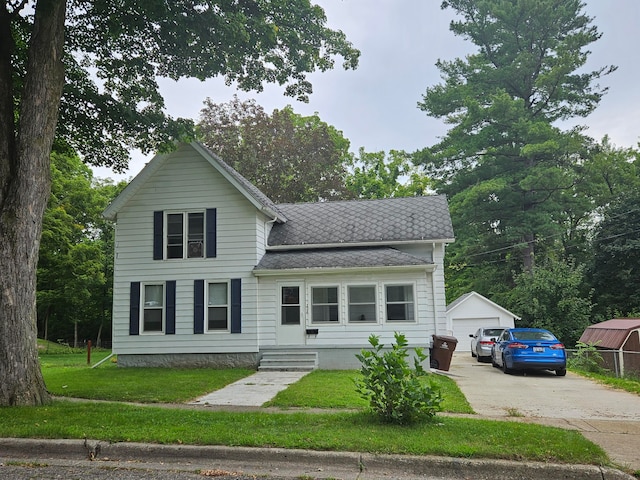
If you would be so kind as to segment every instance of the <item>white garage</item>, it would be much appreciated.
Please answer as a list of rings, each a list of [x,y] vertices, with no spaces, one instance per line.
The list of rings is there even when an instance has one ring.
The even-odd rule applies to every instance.
[[[470,351],[470,340],[469,335],[475,333],[478,328],[483,327],[501,326],[511,328],[515,326],[515,321],[521,318],[476,292],[471,292],[461,296],[453,302],[447,306],[446,315],[447,327],[458,340],[456,351]]]

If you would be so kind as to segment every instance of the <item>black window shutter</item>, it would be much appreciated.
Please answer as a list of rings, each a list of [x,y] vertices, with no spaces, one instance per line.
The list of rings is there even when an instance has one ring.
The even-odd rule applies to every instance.
[[[175,334],[176,324],[176,281],[167,281],[166,286],[165,297],[166,295],[165,304],[166,321],[165,334]]]
[[[206,210],[206,258],[215,258],[217,255],[217,247],[216,243],[217,229],[217,212],[215,208],[211,208]]]
[[[129,335],[139,335],[140,309],[140,282],[131,282],[130,287],[130,308],[129,331]]]
[[[231,279],[231,333],[241,333],[241,279]]]
[[[154,211],[154,215],[153,226],[154,229],[153,234],[153,260],[163,260],[163,218],[164,216],[162,211]]]
[[[204,280],[194,280],[194,334],[203,334],[204,332]]]

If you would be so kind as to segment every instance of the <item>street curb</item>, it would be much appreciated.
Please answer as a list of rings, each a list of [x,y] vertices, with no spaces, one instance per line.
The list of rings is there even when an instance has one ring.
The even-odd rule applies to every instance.
[[[139,465],[159,462],[164,468],[172,464],[188,464],[190,469],[199,468],[214,468],[239,469],[246,473],[299,477],[304,474],[326,478],[336,474],[369,479],[417,476],[432,478],[461,479],[534,479],[543,478],[547,480],[636,480],[631,476],[612,468],[587,465],[550,464],[539,462],[519,462],[495,460],[403,455],[386,455],[352,452],[335,452],[273,448],[144,444],[127,442],[113,443],[94,440],[57,440],[2,438],[0,442],[0,457],[43,460],[64,458],[71,461],[118,462],[135,462]]]

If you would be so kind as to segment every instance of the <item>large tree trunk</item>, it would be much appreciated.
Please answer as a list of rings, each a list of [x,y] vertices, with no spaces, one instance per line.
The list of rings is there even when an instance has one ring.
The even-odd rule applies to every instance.
[[[63,55],[66,0],[39,0],[36,7],[33,31],[29,43],[29,52],[17,126],[14,118],[11,52],[13,44],[10,31],[11,14],[1,7],[0,18],[0,273],[0,406],[21,405],[40,405],[48,402],[49,398],[38,363],[36,336],[36,272],[43,215],[50,192],[50,168],[49,161],[58,115],[58,110],[64,82]]]

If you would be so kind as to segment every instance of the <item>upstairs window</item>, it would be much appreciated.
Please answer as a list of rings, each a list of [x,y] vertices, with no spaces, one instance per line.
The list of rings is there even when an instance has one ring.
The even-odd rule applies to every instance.
[[[154,212],[154,242],[153,255],[155,260],[171,259],[216,257],[216,209],[208,209],[204,211],[171,213],[165,213],[161,211]]]
[[[167,214],[167,227],[166,250],[167,258],[204,258],[204,212],[198,212],[196,213],[177,213]]]

